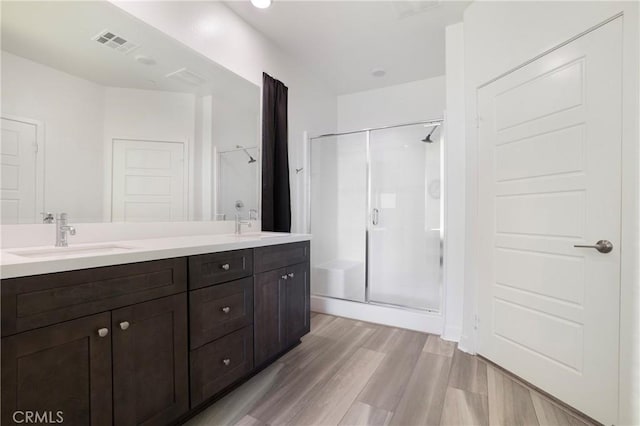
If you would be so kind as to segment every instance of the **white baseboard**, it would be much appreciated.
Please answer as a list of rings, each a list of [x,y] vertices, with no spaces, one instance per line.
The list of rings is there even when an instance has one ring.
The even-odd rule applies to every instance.
[[[459,326],[449,326],[445,325],[441,337],[444,340],[456,342],[459,342],[462,334],[462,328]]]
[[[362,321],[385,325],[438,335],[442,332],[442,328],[443,320],[440,314],[425,312],[413,311],[390,307],[354,302],[317,296],[311,296],[311,310],[315,312],[322,313],[344,317]]]
[[[474,355],[476,354],[475,345],[472,339],[468,338],[470,337],[466,335],[461,335],[458,345],[458,349],[464,352]]]

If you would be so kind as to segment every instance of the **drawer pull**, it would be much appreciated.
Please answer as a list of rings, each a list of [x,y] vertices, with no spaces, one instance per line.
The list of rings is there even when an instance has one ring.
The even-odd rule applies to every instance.
[[[228,263],[224,263],[226,264],[221,265],[221,269],[226,270],[224,271],[228,271],[230,268],[230,264]]]
[[[128,321],[124,321],[119,323],[121,330],[127,330],[129,328],[130,324]]]
[[[231,360],[228,358],[224,359],[222,360],[224,361],[222,361],[225,366],[229,366],[231,364]]]
[[[100,328],[99,330],[98,328],[98,333],[99,337],[103,337],[107,336],[109,332],[108,328]]]
[[[232,309],[228,306],[224,306],[226,307],[221,308],[221,310],[224,314],[228,314],[231,310]]]
[[[281,279],[286,280],[288,279],[288,277],[285,273],[285,275],[283,275],[282,274]]]
[[[292,273],[288,273],[288,277],[293,278],[295,276],[293,272]]]

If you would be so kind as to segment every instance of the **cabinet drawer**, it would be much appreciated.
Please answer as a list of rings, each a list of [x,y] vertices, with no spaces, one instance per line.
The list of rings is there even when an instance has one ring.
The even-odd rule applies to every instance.
[[[189,257],[189,288],[194,289],[204,287],[251,276],[253,273],[253,253],[251,249],[232,251],[194,256]]]
[[[191,408],[195,407],[222,390],[250,373],[253,367],[253,328],[249,326],[230,334],[191,352],[190,364],[191,368]]]
[[[257,273],[276,269],[300,263],[308,262],[309,258],[309,241],[303,242],[255,248],[255,272]]]
[[[199,347],[231,332],[253,324],[253,276],[243,279],[196,290],[189,292],[190,306],[190,326],[191,350]]]
[[[187,283],[187,272],[186,257],[73,271],[2,280],[1,288],[2,300],[2,336],[8,335],[76,318],[186,291]]]

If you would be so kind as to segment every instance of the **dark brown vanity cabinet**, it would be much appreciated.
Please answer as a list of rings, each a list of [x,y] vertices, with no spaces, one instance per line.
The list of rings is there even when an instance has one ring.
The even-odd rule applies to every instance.
[[[297,343],[303,335],[309,332],[310,326],[310,316],[309,247],[308,242],[275,246],[256,248],[255,257],[256,272],[254,290],[255,306],[255,323],[254,330],[255,362],[256,366],[262,366],[284,351]]]
[[[74,425],[164,425],[182,421],[193,413],[190,409],[212,402],[233,385],[246,378],[296,344],[309,330],[309,242],[304,242],[249,249],[9,279],[1,281],[2,372],[1,423],[11,425],[24,419],[19,416],[13,419],[15,411],[31,411]]]
[[[2,291],[2,337],[2,424],[15,424],[13,417],[15,411],[31,411],[45,413],[55,420],[59,410],[65,424],[84,425],[163,425],[188,411],[188,375],[186,259],[166,260],[3,280]],[[26,328],[33,329],[14,334]],[[35,329],[35,325],[47,325]],[[17,421],[23,420],[18,413]]]

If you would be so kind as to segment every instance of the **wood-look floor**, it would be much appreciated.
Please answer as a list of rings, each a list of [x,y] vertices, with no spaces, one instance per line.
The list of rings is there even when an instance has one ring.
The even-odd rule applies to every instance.
[[[588,425],[584,421],[480,359],[457,350],[454,343],[444,341],[435,336],[320,314],[312,314],[311,334],[304,337],[302,343],[265,370],[187,423],[191,426],[212,425],[407,425],[542,425]]]

